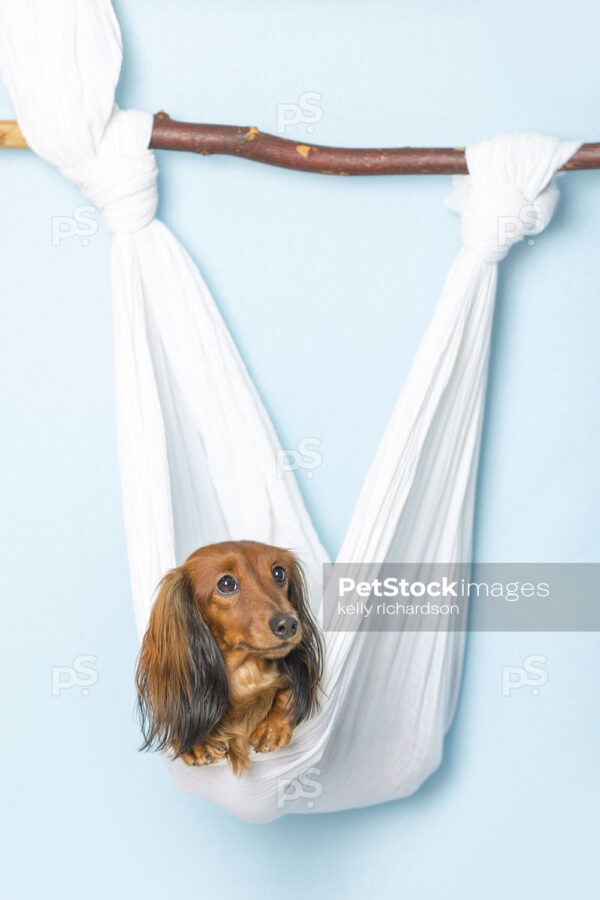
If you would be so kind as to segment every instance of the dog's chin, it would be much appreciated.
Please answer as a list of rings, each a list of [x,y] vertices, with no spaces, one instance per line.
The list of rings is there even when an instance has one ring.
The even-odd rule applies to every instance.
[[[257,641],[251,644],[244,642],[242,645],[250,654],[259,657],[269,659],[281,659],[288,655],[301,641],[301,634],[298,634],[286,641],[282,641],[276,644],[270,643],[268,637],[264,639],[264,643]]]
[[[264,651],[262,655],[269,659],[280,659],[286,656],[298,645],[299,641],[293,640],[283,642],[280,646]]]

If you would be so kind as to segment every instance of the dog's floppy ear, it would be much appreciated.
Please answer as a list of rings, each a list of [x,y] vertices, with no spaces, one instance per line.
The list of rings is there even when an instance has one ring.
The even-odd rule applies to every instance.
[[[171,747],[177,756],[189,751],[193,746],[206,740],[224,714],[228,702],[227,679],[223,658],[210,631],[204,622],[195,600],[191,580],[184,568],[176,568],[167,573],[161,582],[139,654],[136,676],[138,704],[144,741],[142,749],[165,749]]]
[[[317,692],[323,669],[323,646],[320,632],[311,612],[307,597],[305,577],[301,566],[296,558],[291,556],[291,564],[288,568],[289,600],[296,612],[302,627],[302,640],[287,656],[279,660],[279,667],[290,677],[292,697],[290,705],[291,723],[297,725],[311,715],[318,707]]]

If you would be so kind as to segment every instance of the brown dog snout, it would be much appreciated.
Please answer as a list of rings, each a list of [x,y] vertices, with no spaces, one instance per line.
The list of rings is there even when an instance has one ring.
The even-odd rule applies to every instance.
[[[281,640],[287,640],[296,635],[299,627],[299,620],[294,614],[278,614],[269,619],[269,626],[273,634]]]

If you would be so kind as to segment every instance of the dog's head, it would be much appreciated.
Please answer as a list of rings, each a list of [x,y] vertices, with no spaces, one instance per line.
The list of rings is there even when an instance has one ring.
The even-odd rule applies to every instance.
[[[318,684],[322,673],[322,643],[307,602],[304,578],[300,564],[290,551],[250,541],[217,543],[197,550],[183,565],[170,571],[162,580],[139,655],[136,677],[140,715],[146,748],[164,749],[171,746],[179,756],[207,739],[225,713],[228,703],[227,659],[252,657],[274,660],[290,679],[292,696],[289,721],[295,725],[307,718],[315,708]]]

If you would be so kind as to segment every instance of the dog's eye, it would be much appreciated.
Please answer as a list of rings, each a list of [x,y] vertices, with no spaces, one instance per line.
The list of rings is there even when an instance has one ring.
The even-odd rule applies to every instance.
[[[223,594],[230,594],[234,593],[239,590],[239,586],[236,580],[233,576],[229,575],[225,575],[218,581],[217,586],[218,591]]]
[[[279,584],[283,584],[286,580],[286,572],[284,568],[280,566],[276,566],[272,569],[272,573],[275,581]]]

